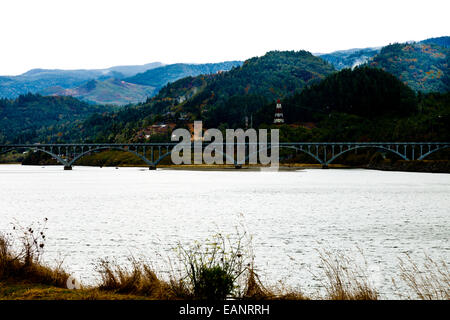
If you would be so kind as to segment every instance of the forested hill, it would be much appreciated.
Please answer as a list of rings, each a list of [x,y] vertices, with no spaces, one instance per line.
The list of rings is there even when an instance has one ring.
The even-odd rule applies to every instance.
[[[100,141],[126,141],[134,138],[137,131],[150,124],[160,121],[169,121],[176,122],[181,118],[187,121],[203,119],[209,127],[222,125],[235,126],[242,126],[245,116],[250,117],[252,113],[275,99],[289,96],[299,91],[307,85],[320,81],[335,70],[330,64],[306,51],[272,51],[261,57],[252,58],[244,62],[241,67],[236,67],[227,72],[183,78],[162,88],[156,96],[139,105],[125,109],[113,114],[91,116],[83,125],[82,130],[78,130],[70,136],[83,135],[79,138],[87,138]]]
[[[15,99],[0,99],[0,143],[18,142],[22,143],[39,141],[43,142],[47,142],[47,136],[55,135],[54,139],[63,134],[58,131],[63,131],[69,128],[73,128],[77,125],[78,121],[83,120],[94,113],[101,113],[107,111],[114,111],[113,107],[90,105],[71,97],[46,97],[36,94],[21,95]]]
[[[416,94],[413,90],[392,75],[380,69],[363,66],[352,70],[346,69],[331,75],[321,82],[306,88],[300,93],[282,100],[283,112],[287,125],[280,127],[282,134],[281,139],[289,141],[421,141],[446,141],[450,139],[450,92],[444,93]],[[273,121],[274,103],[260,109],[254,118],[256,127],[265,124],[269,124]]]
[[[444,39],[436,40],[431,39],[423,42],[413,43],[393,44],[383,47],[378,55],[374,56],[369,65],[375,67],[380,68],[394,75],[406,84],[416,91],[431,92],[447,92],[450,88],[450,49],[434,43],[444,43]]]
[[[288,123],[303,122],[316,122],[324,115],[335,113],[342,113],[355,115],[367,118],[394,117],[403,117],[416,113],[418,101],[414,91],[391,74],[379,69],[363,66],[352,69],[344,69],[339,72],[330,75],[319,83],[309,86],[299,93],[283,100],[283,112]],[[274,107],[270,105],[261,109],[257,118],[257,123],[269,123],[273,117],[270,111]]]
[[[449,94],[418,94],[397,77],[383,70],[365,65],[352,69],[344,69],[338,72],[327,62],[305,51],[272,51],[263,56],[250,59],[229,71],[184,78],[164,86],[155,97],[149,99],[144,103],[123,108],[115,112],[99,112],[70,124],[62,121],[50,130],[42,129],[36,141],[83,141],[87,142],[166,141],[170,136],[167,132],[164,136],[152,135],[147,139],[141,133],[155,123],[174,123],[177,127],[184,126],[194,120],[203,120],[206,128],[244,128],[246,118],[252,119],[254,129],[272,125],[276,99],[282,99],[286,125],[280,127],[283,139],[294,141],[327,141],[334,140],[363,141],[416,140],[433,141],[450,139],[448,124],[450,113]]]
[[[434,44],[442,47],[449,48],[450,48],[450,36],[441,36],[443,37],[438,37],[426,39],[427,40],[420,41],[420,43],[427,44]]]
[[[324,54],[316,54],[320,57],[333,64],[336,69],[341,70],[345,68],[353,68],[359,65],[367,64],[374,67],[378,67],[393,74],[416,91],[429,92],[445,92],[449,90],[449,72],[450,66],[449,62],[450,42],[450,36],[439,37],[426,39],[419,42],[398,43],[388,45],[384,47],[343,50]]]
[[[282,141],[446,141],[450,139],[450,93],[417,94],[394,76],[380,69],[363,66],[332,73],[320,81],[309,83],[302,91],[292,95],[287,94],[282,101],[283,111],[286,124],[279,127]],[[222,105],[215,100],[216,95],[223,96],[233,88],[230,83],[229,91],[213,91],[214,84],[228,78],[223,75],[206,76],[185,78],[163,88],[158,96],[140,105],[126,108],[114,113],[95,114],[74,129],[61,137],[61,141],[80,140],[96,142],[155,141],[167,141],[171,135],[153,136],[148,140],[139,136],[139,132],[152,124],[174,122],[177,127],[183,126],[195,119],[203,119],[206,127],[233,128],[245,126],[245,115],[253,118],[253,128],[263,128],[272,125],[275,108],[275,101],[263,95],[251,94],[235,94],[225,99]],[[204,110],[200,113],[188,112],[189,108],[199,108]],[[200,100],[201,94],[208,93]]]
[[[204,89],[181,105],[173,106],[171,110],[186,113],[194,118],[203,119],[209,127],[216,127],[222,124],[230,126],[242,125],[245,117],[249,116],[261,106],[268,102],[291,95],[302,90],[306,85],[318,82],[323,79],[329,74],[335,71],[332,65],[306,51],[271,51],[260,57],[252,58],[244,62],[242,68],[235,68],[229,72],[221,74],[211,79]]]

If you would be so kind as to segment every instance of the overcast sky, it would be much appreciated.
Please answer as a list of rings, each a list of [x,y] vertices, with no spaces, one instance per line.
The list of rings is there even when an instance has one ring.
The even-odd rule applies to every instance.
[[[0,75],[19,74],[33,68],[58,68],[65,69],[88,68],[103,68],[116,65],[141,64],[156,61],[167,63],[184,62],[216,62],[228,60],[243,60],[253,56],[259,56],[270,50],[298,50],[303,49],[313,52],[324,52],[359,47],[381,46],[389,43],[423,39],[437,36],[450,35],[450,0],[405,1],[389,0],[366,1],[362,0],[319,1],[315,0],[301,1],[273,0],[269,1],[229,0],[225,1],[207,0],[162,1],[122,0],[0,0]]]

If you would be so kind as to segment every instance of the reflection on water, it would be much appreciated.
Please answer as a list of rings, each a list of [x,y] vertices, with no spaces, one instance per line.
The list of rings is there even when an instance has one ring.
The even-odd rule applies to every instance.
[[[315,249],[325,249],[355,252],[359,247],[364,253],[376,283],[385,297],[389,297],[392,291],[390,278],[396,277],[398,257],[407,252],[416,259],[422,258],[424,253],[449,261],[450,209],[450,175],[443,174],[388,172],[365,170],[309,170],[282,172],[222,171],[145,170],[137,168],[103,168],[75,167],[73,171],[63,171],[61,167],[31,167],[15,165],[2,165],[0,169],[0,230],[9,231],[14,220],[23,225],[48,217],[46,260],[50,262],[63,256],[67,269],[76,274],[87,284],[96,280],[95,266],[100,258],[113,257],[122,263],[130,254],[143,255],[158,260],[156,253],[169,257],[178,242],[191,243],[195,240],[202,240],[217,232],[233,234],[236,226],[244,220],[245,226],[252,235],[256,264],[264,279],[272,283],[281,280],[292,286],[298,286],[306,292],[314,292],[319,283],[312,274],[318,274],[319,258]],[[162,264],[160,268],[167,268],[167,264]]]

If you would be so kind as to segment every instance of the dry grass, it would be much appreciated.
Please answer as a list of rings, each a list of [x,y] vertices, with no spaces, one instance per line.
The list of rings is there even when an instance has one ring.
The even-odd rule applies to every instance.
[[[0,281],[0,300],[142,300],[149,299],[148,297],[140,295],[124,294],[117,294],[113,292],[105,291],[95,288],[75,290],[71,290],[66,288],[59,288],[54,286],[35,283],[31,283],[26,281],[11,280],[13,281]]]
[[[160,280],[157,276],[155,271],[148,265],[144,263],[140,263],[130,257],[131,267],[126,268],[102,259],[97,270],[101,276],[101,282],[97,289],[104,291],[109,291],[120,294],[131,294],[144,296],[151,299],[163,300],[172,299],[183,299],[190,298],[190,293],[181,281],[177,281],[173,279],[166,281]]]
[[[325,275],[325,279],[323,285],[327,294],[326,299],[335,300],[378,300],[378,293],[369,282],[364,267],[359,266],[355,261],[344,255],[339,253],[333,254],[326,251],[324,252],[320,253],[319,252],[322,264],[322,269]]]
[[[422,266],[420,266],[414,262],[408,254],[405,259],[399,259],[400,278],[401,278],[414,294],[414,296],[409,295],[405,297],[410,299],[433,300],[450,300],[450,274],[447,263],[443,260],[437,262],[427,255]]]
[[[59,266],[52,268],[42,263],[41,258],[43,252],[45,236],[42,230],[30,227],[18,230],[24,235],[19,237],[19,246],[13,244],[12,237],[0,234],[0,299],[89,299],[93,300],[104,299],[145,299],[168,300],[203,298],[196,295],[194,277],[198,283],[198,271],[205,266],[211,268],[219,267],[233,277],[233,289],[227,298],[247,300],[305,300],[313,298],[305,295],[298,289],[291,289],[284,285],[270,287],[263,284],[255,270],[253,252],[249,243],[243,246],[242,237],[237,239],[237,244],[227,243],[224,237],[214,238],[207,252],[202,245],[183,251],[179,257],[185,266],[184,272],[176,276],[173,271],[168,280],[162,280],[148,263],[138,261],[133,258],[129,259],[130,265],[126,267],[104,260],[99,263],[97,270],[101,278],[99,286],[77,290],[67,290],[68,274]],[[318,295],[313,299],[348,300],[377,300],[380,296],[368,279],[367,266],[365,259],[363,265],[343,254],[324,251],[319,253],[323,275],[314,277],[321,279],[325,293]],[[405,259],[400,259],[399,267],[401,280],[406,284],[399,292],[403,292],[406,286],[412,293],[401,298],[432,300],[450,300],[450,275],[446,261],[437,262],[427,256],[423,265],[419,266],[407,255]],[[213,278],[205,278],[206,284],[215,288],[217,279]]]
[[[158,278],[153,270],[146,264],[130,258],[131,264],[131,268],[125,268],[113,263],[103,260],[99,265],[98,271],[101,275],[101,283],[97,288],[100,293],[109,292],[113,294],[123,294],[139,296],[143,296],[147,299],[167,300],[190,299],[197,299],[192,288],[185,280],[186,276],[179,279],[172,277],[169,281],[165,281]],[[242,293],[231,297],[234,299],[243,300],[308,300],[309,298],[299,292],[294,290],[290,290],[285,287],[277,288],[268,288],[263,285],[253,268],[250,268],[246,274],[245,287]]]
[[[30,282],[50,285],[58,287],[66,287],[66,283],[69,276],[59,265],[55,268],[50,267],[44,264],[40,260],[43,247],[43,242],[39,242],[35,235],[35,231],[29,227],[22,237],[21,247],[17,250],[13,250],[13,243],[10,236],[0,234],[0,280],[26,280]],[[41,239],[46,239],[42,232],[38,232]]]
[[[246,285],[242,298],[245,299],[254,299],[256,300],[265,299],[273,295],[273,293],[264,286],[256,273],[255,274],[254,268],[250,268],[248,274],[247,278]]]
[[[282,284],[278,286],[266,287],[262,282],[256,273],[253,267],[251,267],[248,272],[245,290],[242,299],[259,300],[311,300],[300,291],[289,288]]]

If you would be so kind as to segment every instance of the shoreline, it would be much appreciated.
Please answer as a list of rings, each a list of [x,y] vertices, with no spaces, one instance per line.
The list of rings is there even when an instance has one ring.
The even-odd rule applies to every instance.
[[[422,161],[398,161],[395,163],[383,163],[354,166],[339,164],[330,164],[327,169],[360,169],[384,171],[403,172],[441,173],[450,173],[450,162],[445,160],[436,161],[430,160]],[[295,171],[309,169],[325,169],[319,164],[296,164],[280,164],[277,170],[269,166],[255,165],[246,165],[236,169],[234,165],[159,165],[156,169],[169,170],[202,171],[269,171]],[[81,164],[73,167],[122,168],[148,168],[149,166],[145,164],[128,164],[106,165],[102,166]],[[11,163],[0,163],[0,166],[5,165],[20,165],[33,167],[56,166],[63,166],[59,164],[23,164],[19,162]]]
[[[195,171],[245,171],[260,172],[258,171],[267,172],[275,172],[284,171],[282,172],[296,171],[308,169],[323,169],[320,164],[298,164],[294,165],[281,165],[277,168],[273,168],[269,166],[244,166],[236,169],[234,165],[163,165],[157,166],[156,170]],[[73,168],[82,167],[89,167],[102,169],[103,168],[125,168],[148,169],[148,165],[121,164],[119,165],[109,165],[105,166],[91,165],[74,165]],[[24,165],[20,163],[0,163],[0,166],[5,165],[18,165],[30,167],[63,167],[61,164],[48,164]],[[346,165],[330,165],[327,169],[365,169],[372,170],[371,168],[344,166]]]
[[[11,236],[0,233],[0,300],[164,300],[270,300],[385,300],[380,288],[372,280],[367,265],[360,264],[355,260],[343,253],[327,251],[318,251],[321,261],[320,268],[324,269],[322,283],[318,292],[306,292],[299,288],[293,288],[281,283],[276,285],[266,279],[262,282],[255,270],[253,248],[243,246],[244,235],[237,239],[235,248],[228,239],[222,253],[220,248],[206,242],[202,244],[183,248],[177,259],[184,266],[180,274],[172,272],[167,279],[160,270],[154,268],[150,260],[130,258],[129,264],[120,264],[108,259],[101,259],[96,265],[95,269],[100,279],[94,283],[88,284],[80,282],[61,265],[51,266],[42,261],[43,250],[25,243],[24,248],[29,250],[29,257],[13,249]],[[401,271],[398,281],[403,281],[403,286],[394,288],[393,295],[397,297],[388,299],[413,299],[426,300],[448,300],[450,292],[447,281],[448,271],[444,260],[435,260],[426,254],[423,263],[414,262],[407,255],[400,259],[398,266]],[[220,280],[202,275],[200,269],[221,274]],[[204,292],[198,290],[200,284],[191,279],[193,275],[199,276],[202,287],[211,289]],[[223,257],[229,257],[233,263],[233,270],[228,270]],[[232,281],[233,285],[228,287],[224,292],[215,289],[224,287],[222,281]],[[423,281],[420,273],[426,273],[430,276]],[[224,236],[217,234],[214,239],[225,240]],[[24,234],[29,240],[33,237],[29,234]],[[194,265],[194,270],[187,267]],[[236,279],[233,274],[240,274]],[[44,243],[45,239],[39,242]]]

